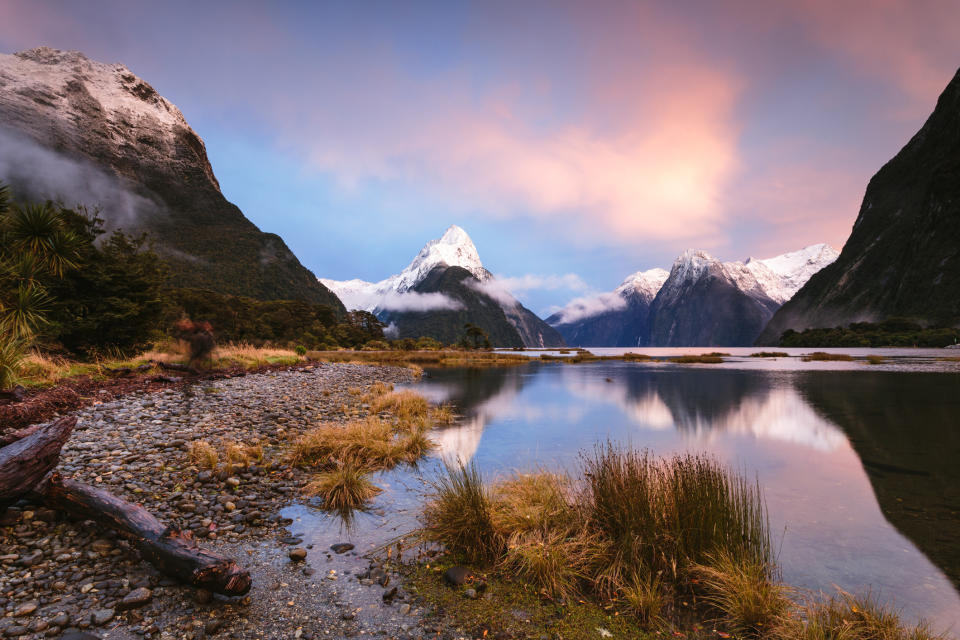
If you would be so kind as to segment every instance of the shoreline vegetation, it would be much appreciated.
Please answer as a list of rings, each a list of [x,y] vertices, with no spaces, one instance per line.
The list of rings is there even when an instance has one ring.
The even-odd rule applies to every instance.
[[[957,344],[960,339],[960,328],[947,326],[924,327],[908,319],[892,318],[880,323],[859,322],[842,327],[808,329],[800,332],[788,329],[781,337],[778,346],[783,347],[819,348],[830,347],[911,347],[940,348]]]
[[[922,622],[912,627],[871,596],[811,594],[782,583],[774,558],[765,503],[759,486],[702,454],[661,458],[609,443],[583,453],[576,477],[547,472],[519,473],[486,483],[475,466],[450,467],[433,485],[422,514],[423,527],[413,535],[422,543],[438,545],[441,556],[406,568],[412,587],[444,616],[451,617],[478,637],[557,637],[561,638],[610,637],[766,638],[773,640],[930,640],[942,638]],[[516,607],[523,607],[524,617],[517,618]]]
[[[84,378],[102,382],[121,376],[137,377],[155,375],[166,367],[189,368],[194,374],[239,371],[251,372],[274,366],[287,366],[302,363],[339,363],[403,367],[412,370],[416,376],[422,375],[424,368],[465,367],[479,368],[527,365],[536,362],[557,362],[569,365],[607,361],[686,364],[721,364],[732,354],[721,352],[668,356],[653,356],[641,353],[627,353],[612,355],[597,355],[586,349],[541,350],[529,349],[524,352],[550,351],[536,355],[524,355],[518,352],[482,349],[440,348],[425,350],[381,349],[346,349],[311,351],[301,347],[291,348],[252,345],[247,343],[230,343],[214,347],[209,356],[201,362],[192,361],[188,345],[184,341],[164,340],[153,348],[134,357],[103,357],[80,359],[46,353],[35,349],[19,356],[15,372],[10,372],[7,390],[18,384],[27,390],[47,388],[69,380]],[[880,354],[869,354],[864,356],[818,351],[795,355],[777,351],[753,352],[746,357],[760,359],[797,358],[805,362],[858,361],[873,365],[889,363],[888,357]],[[960,357],[944,356],[940,361],[959,361]]]
[[[411,590],[451,625],[470,628],[478,637],[540,637],[544,632],[565,638],[621,636],[644,638],[678,633],[690,638],[726,637],[827,640],[923,640],[941,638],[922,625],[911,628],[869,596],[806,594],[781,583],[771,551],[769,528],[760,487],[704,456],[688,455],[665,460],[608,444],[582,456],[581,472],[574,478],[543,471],[514,475],[487,484],[475,467],[451,469],[437,483],[423,510],[423,528],[412,536],[442,552],[401,568]],[[403,465],[413,469],[434,447],[429,431],[456,421],[452,406],[432,406],[416,392],[394,390],[390,383],[376,382],[347,390],[342,420],[321,422],[291,435],[284,445],[264,448],[262,442],[193,441],[186,452],[195,468],[223,474],[255,464],[276,473],[293,467],[301,479],[299,492],[320,507],[348,520],[382,490],[370,479],[373,473]],[[519,354],[471,350],[310,352],[225,345],[212,352],[208,365],[254,371],[317,361],[403,366],[498,366],[543,360]],[[96,370],[77,373],[76,363],[34,361],[48,385],[81,374],[114,379],[107,370],[134,369],[142,362],[188,363],[187,344],[170,343],[135,360],[97,363]],[[570,349],[579,362],[602,360],[652,360],[645,355],[601,356]],[[458,566],[466,576],[464,585],[452,589],[443,576]],[[724,359],[716,351],[693,358]],[[516,618],[517,607],[523,607],[524,620]]]

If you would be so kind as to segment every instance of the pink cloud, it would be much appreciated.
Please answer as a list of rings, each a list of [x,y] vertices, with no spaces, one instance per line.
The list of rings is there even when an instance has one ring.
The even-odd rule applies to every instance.
[[[451,212],[479,212],[495,217],[528,216],[567,228],[577,241],[594,242],[601,238],[619,245],[668,238],[688,241],[721,235],[726,221],[721,199],[723,187],[740,167],[737,148],[740,126],[735,110],[743,80],[728,68],[719,67],[666,24],[656,24],[650,38],[631,43],[623,33],[624,62],[611,51],[586,52],[585,112],[570,116],[561,112],[539,67],[525,67],[522,58],[508,76],[478,93],[467,68],[458,68],[424,76],[393,65],[388,51],[368,52],[352,65],[362,65],[363,86],[349,84],[304,115],[297,96],[276,101],[277,119],[293,124],[286,132],[287,145],[302,151],[316,169],[339,177],[348,188],[370,178],[402,182],[413,191],[425,193]]]

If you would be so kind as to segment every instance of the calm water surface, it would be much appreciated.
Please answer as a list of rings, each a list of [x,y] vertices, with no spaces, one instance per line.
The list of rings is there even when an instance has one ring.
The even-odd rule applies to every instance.
[[[521,367],[489,369],[448,369],[428,371],[416,389],[436,402],[452,402],[464,416],[459,424],[435,433],[440,450],[420,472],[427,479],[438,471],[440,461],[474,461],[488,478],[518,470],[577,468],[579,452],[608,439],[666,455],[679,452],[707,452],[761,482],[770,510],[771,524],[785,581],[801,587],[831,591],[834,585],[857,593],[869,590],[911,618],[926,617],[939,629],[960,630],[960,457],[960,363],[940,360],[952,352],[908,350],[903,354],[885,351],[894,360],[887,364],[800,362],[798,358],[767,360],[734,357],[722,365],[687,365],[631,363],[611,361],[574,365],[535,362]],[[376,501],[379,514],[360,518],[351,534],[372,544],[413,528],[423,482],[409,472],[394,471],[378,479],[388,490]],[[337,537],[332,518],[299,512],[302,521],[321,539]],[[671,350],[660,355],[706,350]]]

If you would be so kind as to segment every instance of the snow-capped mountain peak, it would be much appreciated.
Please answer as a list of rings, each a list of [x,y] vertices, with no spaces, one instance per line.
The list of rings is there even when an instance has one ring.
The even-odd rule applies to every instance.
[[[669,271],[659,268],[655,268],[644,271],[639,271],[627,277],[615,290],[616,293],[623,296],[633,293],[640,295],[644,300],[649,301],[653,299],[669,276]]]
[[[437,266],[462,267],[483,282],[491,276],[483,266],[476,248],[466,231],[456,225],[451,225],[440,238],[428,242],[404,271],[388,279],[391,283],[391,288],[399,292],[407,291],[421,281]]]
[[[348,309],[359,309],[373,311],[379,307],[389,295],[404,294],[421,282],[436,267],[463,267],[482,282],[493,277],[484,267],[474,244],[465,230],[456,225],[451,225],[440,238],[429,241],[405,269],[401,272],[376,283],[356,279],[341,281],[320,278],[321,282],[338,296]]]

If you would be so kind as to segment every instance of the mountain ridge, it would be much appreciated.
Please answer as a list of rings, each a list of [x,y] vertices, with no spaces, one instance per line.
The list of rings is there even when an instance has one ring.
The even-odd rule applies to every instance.
[[[450,225],[440,238],[428,241],[404,270],[375,283],[356,279],[340,281],[321,278],[322,283],[342,298],[348,307],[370,311],[389,324],[398,337],[430,336],[446,343],[456,342],[462,334],[464,323],[471,322],[486,330],[496,346],[512,347],[523,346],[563,346],[563,340],[559,333],[526,308],[507,291],[497,285],[496,279],[483,265],[476,247],[466,232],[458,225]]]
[[[68,206],[78,202],[98,209],[108,229],[121,228],[132,233],[148,232],[157,250],[171,266],[173,286],[203,288],[261,299],[296,299],[327,304],[342,314],[345,310],[338,300],[301,264],[278,235],[261,232],[237,207],[225,199],[207,156],[205,144],[177,107],[124,65],[96,62],[80,52],[42,47],[0,57],[0,133],[5,143],[0,170],[21,197],[34,199],[61,198]]]
[[[675,259],[670,271],[655,269],[634,273],[612,292],[576,300],[546,320],[564,336],[569,344],[580,346],[733,346],[751,344],[777,308],[808,278],[836,258],[837,251],[825,244],[815,244],[796,251],[765,259],[748,258],[745,262],[722,262],[704,250],[688,249]],[[630,285],[632,278],[642,282],[643,293],[631,298]]]
[[[788,303],[779,310],[758,339],[759,344],[776,344],[787,329],[798,330],[839,326],[857,322],[877,322],[897,317],[929,324],[960,324],[960,193],[960,69],[937,99],[936,107],[914,136],[869,181],[856,221],[837,261],[811,278]]]

